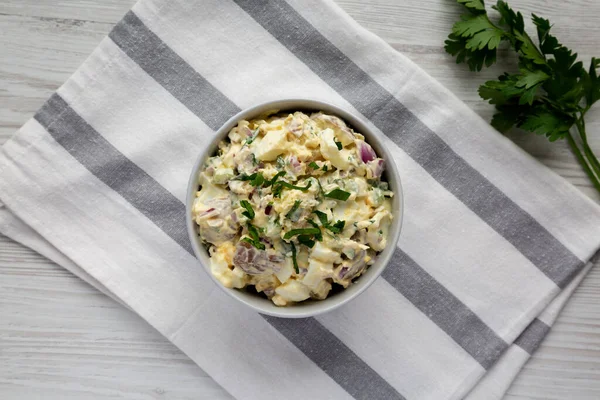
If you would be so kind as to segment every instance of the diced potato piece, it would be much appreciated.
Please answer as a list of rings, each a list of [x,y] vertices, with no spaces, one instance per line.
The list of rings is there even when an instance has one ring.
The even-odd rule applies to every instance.
[[[267,133],[261,141],[255,143],[254,152],[257,159],[263,161],[274,161],[279,155],[283,153],[286,147],[286,132],[282,130],[272,130]]]
[[[287,300],[290,300],[296,302],[302,301],[308,299],[310,296],[310,289],[306,286],[298,281],[294,280],[290,280],[275,289],[275,293]]]

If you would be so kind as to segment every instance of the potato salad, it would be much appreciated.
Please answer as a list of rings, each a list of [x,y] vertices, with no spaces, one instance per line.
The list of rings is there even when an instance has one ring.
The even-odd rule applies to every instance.
[[[278,306],[287,306],[310,299],[323,300],[331,291],[346,288],[373,264],[378,254],[386,247],[389,228],[392,218],[391,198],[394,194],[382,179],[385,163],[359,133],[354,131],[341,118],[321,112],[308,115],[301,111],[288,114],[276,114],[248,121],[243,119],[229,132],[228,138],[219,143],[217,154],[207,159],[199,175],[199,188],[191,210],[199,235],[210,254],[212,273],[225,287],[252,290],[265,296]]]

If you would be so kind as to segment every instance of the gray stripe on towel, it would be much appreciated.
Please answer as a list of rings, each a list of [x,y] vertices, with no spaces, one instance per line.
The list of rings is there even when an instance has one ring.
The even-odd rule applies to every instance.
[[[388,266],[384,271],[382,275],[386,280],[448,335],[486,369],[489,369],[507,348],[508,344],[481,320],[477,315],[423,269],[405,253],[401,249],[397,248]]]
[[[514,343],[529,353],[530,355],[534,353],[537,349],[550,330],[550,327],[540,320],[536,318],[521,334],[515,341]]]
[[[137,165],[131,161],[98,133],[65,102],[56,92],[41,108],[34,117],[58,143],[95,176],[120,195],[187,251],[193,253],[186,229],[185,210],[185,205]]]
[[[203,77],[161,40],[158,36],[148,29],[136,15],[130,11],[124,17],[114,28],[108,36],[149,75],[214,130],[218,129],[231,117],[241,110]]]

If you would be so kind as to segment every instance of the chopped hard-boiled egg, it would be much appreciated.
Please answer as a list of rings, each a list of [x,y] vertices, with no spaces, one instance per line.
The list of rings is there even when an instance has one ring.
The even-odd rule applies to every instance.
[[[287,133],[283,130],[274,130],[268,132],[261,141],[257,141],[254,147],[254,153],[257,159],[263,161],[272,161],[285,151],[287,140]]]

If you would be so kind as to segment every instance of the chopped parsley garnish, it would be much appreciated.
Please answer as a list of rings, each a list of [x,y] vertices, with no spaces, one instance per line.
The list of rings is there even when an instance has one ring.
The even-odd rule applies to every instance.
[[[258,163],[256,159],[256,157],[254,153],[252,153],[251,156],[253,165],[257,165]]]
[[[322,241],[322,234],[320,230],[319,225],[311,219],[307,219],[307,222],[314,227],[314,228],[319,229],[319,233],[314,235],[314,238],[318,241]]]
[[[316,214],[320,221],[323,226],[326,226],[328,223],[328,219],[326,213],[316,210],[313,212]]]
[[[338,188],[337,188],[328,193],[325,194],[325,197],[332,198],[338,200],[346,201],[350,197],[350,193],[345,191]]]
[[[285,171],[280,171],[270,180],[266,180],[264,186],[267,187],[274,185],[281,176],[285,175]]]
[[[340,233],[343,229],[345,225],[345,221],[341,220],[339,220],[334,224],[333,225],[328,222],[328,219],[326,213],[316,210],[314,212],[317,216],[321,222],[322,226],[329,230],[333,233]]]
[[[342,147],[343,147],[341,142],[335,141],[334,142],[336,145],[339,151],[340,149],[341,151]]]
[[[318,228],[319,228],[318,224],[311,219],[307,219],[307,222],[313,226],[313,227]]]
[[[299,269],[296,256],[296,248],[293,242],[289,244],[291,244],[292,254],[292,260],[295,272],[297,273],[295,274],[299,274]]]
[[[320,229],[318,228],[303,228],[299,229],[295,229],[291,230],[284,235],[284,239],[286,239],[286,240],[298,235],[316,235],[321,233]]]
[[[249,145],[250,144],[255,140],[259,133],[260,129],[261,128],[256,128],[254,132],[253,132],[251,137],[246,139],[245,144],[245,145]]]
[[[278,156],[276,160],[277,166],[280,169],[284,169],[285,167],[285,161],[283,157],[282,156]]]
[[[338,233],[342,231],[345,225],[345,221],[343,220],[338,220],[335,224],[328,226],[327,229],[328,229],[334,233]]]
[[[303,191],[307,191],[311,186],[312,181],[309,181],[307,185],[304,187],[296,186],[284,181],[279,181],[273,184],[273,193],[274,197],[280,197],[282,192],[283,188],[298,190]]]
[[[261,185],[266,181],[261,173],[253,173],[255,174],[247,175],[242,175],[236,179],[243,181],[249,181],[250,184],[254,187],[256,187]]]
[[[311,248],[315,245],[315,241],[311,239],[312,238],[308,235],[299,235],[297,238],[299,242],[300,243],[305,245]]]
[[[328,171],[328,166],[326,165],[325,164],[322,168],[323,171],[326,172]]]
[[[319,192],[320,194],[323,193],[323,189],[319,179],[317,178],[314,179],[317,181],[319,188]]]
[[[317,163],[313,161],[309,163],[308,166],[314,170],[320,169],[319,168],[319,167]]]
[[[290,210],[286,215],[286,218],[291,219],[291,218],[296,211],[297,211],[301,203],[301,200],[296,200],[294,203],[294,204]]]
[[[275,184],[280,185],[286,188],[291,189],[303,191],[307,191],[311,186],[312,182],[310,180],[307,185],[303,187],[299,186],[296,186],[289,183],[282,181],[280,181]]]
[[[277,198],[281,197],[281,195],[283,188],[281,185],[277,185],[277,186],[273,188],[273,195],[276,199]]]
[[[245,200],[241,200],[240,202],[240,206],[244,208],[247,211],[242,212],[242,215],[246,216],[247,218],[251,220],[255,217],[255,213],[253,209],[251,204],[247,201]]]
[[[240,240],[249,243],[259,250],[263,250],[265,249],[265,245],[260,241],[259,234],[257,228],[255,227],[251,224],[247,224],[248,234],[249,232],[250,237],[245,237]]]

